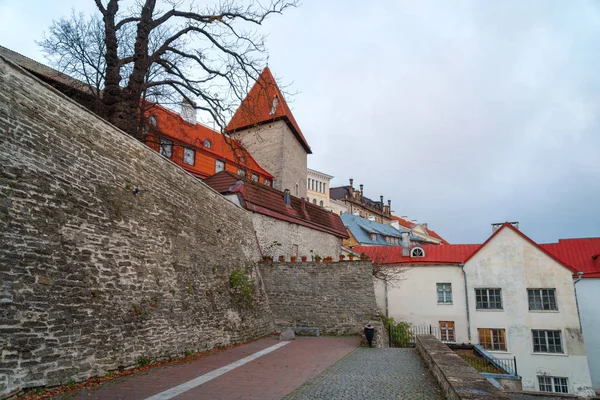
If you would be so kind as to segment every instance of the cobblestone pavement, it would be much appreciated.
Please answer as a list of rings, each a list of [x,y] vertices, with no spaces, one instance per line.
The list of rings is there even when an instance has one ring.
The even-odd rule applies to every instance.
[[[327,399],[345,400],[358,399],[408,399],[412,400],[427,399],[444,399],[441,391],[434,378],[418,357],[415,349],[385,349],[357,348],[353,352],[312,380],[307,382],[284,399],[291,400],[308,399],[312,400]]]

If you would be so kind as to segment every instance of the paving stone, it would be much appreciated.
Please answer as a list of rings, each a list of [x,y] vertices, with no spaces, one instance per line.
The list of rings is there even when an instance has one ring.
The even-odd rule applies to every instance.
[[[358,348],[347,356],[318,376],[287,396],[286,400],[293,400],[308,399],[313,400],[328,399],[408,399],[412,400],[443,399],[441,391],[434,378],[418,357],[414,349],[390,349]]]

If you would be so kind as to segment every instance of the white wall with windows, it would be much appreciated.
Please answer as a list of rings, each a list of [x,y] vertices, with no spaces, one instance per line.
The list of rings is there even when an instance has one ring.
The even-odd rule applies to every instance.
[[[513,230],[503,229],[465,264],[470,321],[471,342],[480,344],[494,355],[500,358],[516,356],[519,374],[522,378],[523,390],[557,389],[563,392],[566,386],[571,394],[592,394],[590,376],[578,316],[572,277],[572,272],[554,260]]]
[[[307,196],[309,201],[322,207],[330,209],[330,202],[329,195],[330,181],[334,177],[315,170],[307,169]]]
[[[454,329],[453,336],[456,343],[468,343],[465,294],[462,271],[459,266],[450,266],[420,265],[415,267],[389,266],[393,268],[404,268],[401,280],[389,285],[387,291],[387,306],[388,316],[393,318],[397,321],[406,321],[418,326],[431,326],[441,330],[446,329],[450,327]],[[385,315],[386,309],[386,293],[385,286],[381,281],[375,280],[378,307]]]

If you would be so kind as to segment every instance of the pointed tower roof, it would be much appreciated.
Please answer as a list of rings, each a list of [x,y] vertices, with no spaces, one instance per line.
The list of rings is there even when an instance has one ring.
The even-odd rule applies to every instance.
[[[279,120],[284,120],[297,139],[308,154],[313,154],[281,92],[268,66],[262,72],[254,85],[237,110],[226,128],[228,132],[240,131],[249,127],[263,124]]]

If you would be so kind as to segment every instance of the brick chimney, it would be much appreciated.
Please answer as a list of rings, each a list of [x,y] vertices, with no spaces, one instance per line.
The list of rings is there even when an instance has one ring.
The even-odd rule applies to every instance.
[[[360,184],[360,198],[362,202],[363,196],[363,189],[364,185],[362,184]]]
[[[381,206],[380,210],[383,212],[384,208],[384,196],[382,195],[380,195],[380,202]]]

